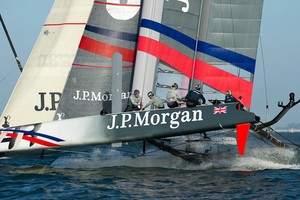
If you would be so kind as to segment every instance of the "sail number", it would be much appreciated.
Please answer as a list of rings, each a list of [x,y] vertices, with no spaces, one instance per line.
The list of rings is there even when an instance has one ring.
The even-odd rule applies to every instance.
[[[106,10],[114,19],[121,20],[128,20],[132,18],[139,12],[141,0],[127,0],[127,4],[121,4],[120,0],[107,0]]]
[[[188,12],[189,8],[189,0],[176,0],[185,4],[186,5],[182,7],[182,11],[184,12]],[[171,0],[166,0],[169,1]]]
[[[122,5],[121,0],[107,0],[106,5],[106,9],[110,16],[118,20],[128,20],[132,18],[139,12],[140,8],[141,0],[127,0],[127,4],[123,4]],[[183,13],[184,12],[188,12],[190,5],[189,0],[177,0],[175,1],[181,2],[185,4],[182,8]],[[168,1],[172,1],[170,0],[165,0]]]

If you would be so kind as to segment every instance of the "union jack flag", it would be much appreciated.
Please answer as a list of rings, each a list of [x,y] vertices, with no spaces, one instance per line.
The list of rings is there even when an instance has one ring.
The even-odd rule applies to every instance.
[[[214,107],[213,115],[214,114],[226,114],[227,112],[227,106],[221,106],[219,107]]]

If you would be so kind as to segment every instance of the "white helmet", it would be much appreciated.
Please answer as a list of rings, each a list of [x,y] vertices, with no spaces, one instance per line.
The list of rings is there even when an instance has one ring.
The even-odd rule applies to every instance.
[[[201,90],[201,85],[199,84],[197,84],[193,87],[197,90]]]
[[[150,97],[154,96],[154,93],[151,91],[150,92],[149,91],[147,95],[149,96],[147,97]]]

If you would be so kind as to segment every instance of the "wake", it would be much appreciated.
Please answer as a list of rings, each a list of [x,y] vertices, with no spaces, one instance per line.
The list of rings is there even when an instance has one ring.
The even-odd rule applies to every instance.
[[[110,149],[111,150],[103,149],[94,149],[89,155],[75,154],[62,156],[55,160],[51,165],[51,167],[58,168],[69,168],[84,169],[114,167],[125,167],[148,168],[164,168],[169,169],[192,170],[213,170],[236,171],[257,171],[271,169],[271,170],[288,169],[296,170],[300,169],[300,158],[298,150],[273,148],[267,147],[269,148],[258,148],[247,150],[245,156],[241,157],[235,153],[230,153],[212,154],[208,159],[204,159],[201,164],[197,164],[186,161],[178,157],[173,156],[165,152],[158,152],[137,156],[124,155],[121,151]]]

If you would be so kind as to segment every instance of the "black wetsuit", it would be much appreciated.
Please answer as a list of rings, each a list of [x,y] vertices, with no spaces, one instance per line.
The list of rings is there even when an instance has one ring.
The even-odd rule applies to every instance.
[[[238,102],[238,100],[234,97],[231,95],[227,94],[225,97],[224,103],[225,101],[225,103],[232,102]]]
[[[203,104],[207,103],[206,102],[206,101],[203,95],[200,91],[196,90],[190,90],[186,96],[186,103],[187,107],[194,107],[198,105],[201,105],[201,102],[199,100],[201,99]]]

